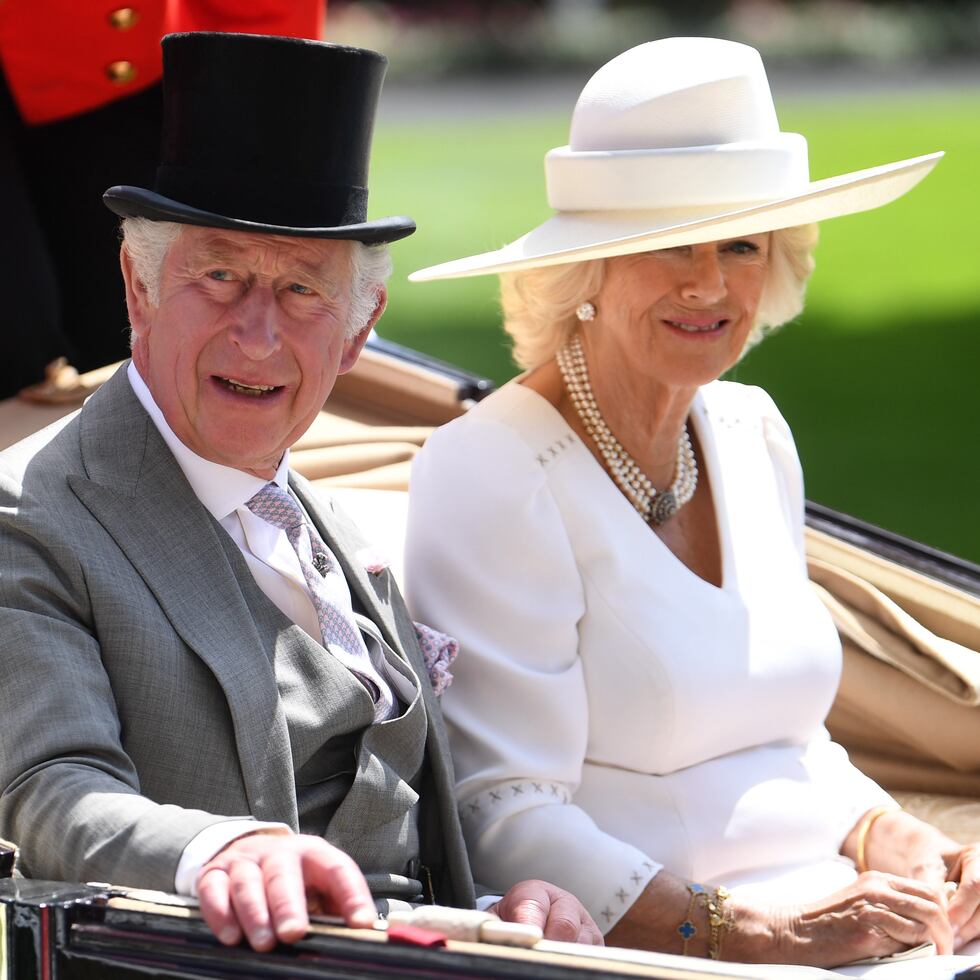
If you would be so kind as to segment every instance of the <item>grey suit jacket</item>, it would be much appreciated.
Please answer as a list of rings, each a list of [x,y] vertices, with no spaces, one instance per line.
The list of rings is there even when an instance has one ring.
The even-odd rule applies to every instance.
[[[277,678],[278,665],[293,663],[311,641],[259,592],[236,546],[197,500],[169,450],[133,393],[122,369],[76,414],[0,454],[0,835],[18,841],[25,875],[63,880],[101,880],[172,890],[177,863],[185,846],[201,829],[219,820],[244,815],[298,826],[295,761]],[[389,574],[370,575],[351,558],[363,542],[345,517],[320,504],[298,476],[291,485],[343,566],[355,600],[377,624],[394,651],[423,679],[425,761],[419,773],[398,772],[398,756],[407,748],[388,738],[389,757],[374,758],[374,745],[384,745],[385,726],[369,726],[351,784],[324,835],[377,872],[404,870],[385,866],[385,829],[419,807],[422,859],[431,867],[439,901],[470,906],[474,895],[454,803],[451,764],[440,715],[404,604]],[[313,699],[322,717],[323,742],[351,729],[349,675],[324,656]]]

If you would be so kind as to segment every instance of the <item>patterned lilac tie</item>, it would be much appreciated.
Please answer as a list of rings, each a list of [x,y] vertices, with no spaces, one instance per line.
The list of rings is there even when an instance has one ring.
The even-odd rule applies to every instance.
[[[290,494],[274,483],[268,483],[246,503],[246,507],[258,517],[285,532],[298,558],[319,623],[324,646],[360,680],[372,695],[376,705],[375,717],[381,720],[390,716],[394,703],[391,689],[375,668],[359,630],[349,615],[331,598],[329,586],[339,586],[333,576],[343,576],[327,547]]]

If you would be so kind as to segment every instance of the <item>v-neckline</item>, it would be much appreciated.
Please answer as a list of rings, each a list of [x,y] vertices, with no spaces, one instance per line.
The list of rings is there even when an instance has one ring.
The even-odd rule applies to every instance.
[[[697,583],[712,592],[730,594],[737,584],[725,495],[725,489],[713,427],[703,399],[702,389],[698,391],[691,406],[690,418],[694,427],[701,456],[699,467],[707,474],[716,528],[721,569],[721,584],[717,585],[700,575],[677,556],[636,510],[586,444],[557,408],[544,396],[515,379],[512,384],[530,394],[561,422],[575,438],[578,445],[618,501],[617,507],[625,508],[626,520],[635,520],[645,533],[641,536],[655,541],[653,547],[665,555]]]

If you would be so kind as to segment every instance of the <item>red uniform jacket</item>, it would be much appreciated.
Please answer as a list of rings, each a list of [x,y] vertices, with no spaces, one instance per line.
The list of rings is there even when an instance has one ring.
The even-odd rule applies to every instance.
[[[148,87],[162,76],[160,37],[169,31],[210,30],[316,38],[321,37],[326,0],[137,0],[131,5],[109,0],[0,0],[0,63],[23,120],[34,125],[81,113]]]

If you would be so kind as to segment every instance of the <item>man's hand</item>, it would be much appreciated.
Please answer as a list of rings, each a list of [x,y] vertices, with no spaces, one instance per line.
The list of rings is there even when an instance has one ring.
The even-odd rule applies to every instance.
[[[322,912],[341,916],[351,927],[370,927],[377,917],[376,908],[364,878],[355,862],[347,855],[318,837],[259,833],[239,838],[230,843],[203,867],[198,878],[198,894],[202,916],[219,940],[226,945],[236,945],[245,936],[254,950],[267,951],[279,942],[290,943],[302,938],[309,929],[308,902]]]
[[[528,880],[513,886],[502,899],[489,909],[503,920],[539,926],[542,930],[545,938],[552,940],[603,946],[603,937],[595,923],[580,901],[568,892],[544,881]]]

